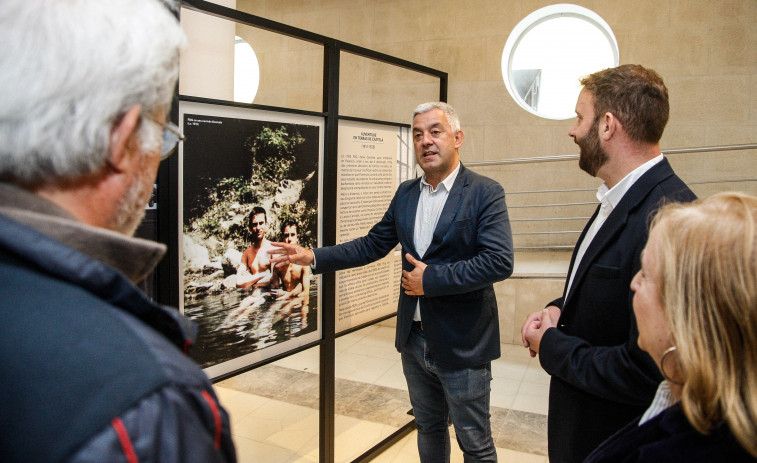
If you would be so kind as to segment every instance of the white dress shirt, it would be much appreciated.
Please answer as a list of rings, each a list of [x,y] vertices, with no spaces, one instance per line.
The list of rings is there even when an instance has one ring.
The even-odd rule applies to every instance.
[[[645,412],[640,419],[639,426],[654,418],[668,408],[674,405],[677,401],[671,390],[667,380],[663,380],[658,387],[654,398],[648,409]]]
[[[459,161],[456,168],[443,180],[439,183],[435,190],[426,180],[426,175],[424,174],[420,182],[420,195],[416,212],[414,231],[414,245],[419,257],[422,259],[431,243],[434,231],[438,222],[450,191],[455,181],[460,169]],[[413,319],[415,321],[421,321],[420,308],[420,304],[418,301]]]
[[[596,196],[601,204],[600,209],[594,220],[580,244],[571,273],[565,296],[566,300],[570,290],[577,270],[586,251],[594,238],[612,211],[622,199],[627,192],[640,177],[655,165],[663,160],[663,155],[661,154],[641,165],[624,177],[620,182],[610,189],[603,183],[598,189]]]

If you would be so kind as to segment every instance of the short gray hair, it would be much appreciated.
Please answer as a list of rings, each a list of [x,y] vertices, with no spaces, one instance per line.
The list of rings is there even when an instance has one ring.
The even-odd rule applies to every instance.
[[[144,123],[146,117],[171,103],[178,74],[179,52],[187,40],[172,12],[177,10],[175,2],[166,0],[1,0],[0,5],[0,87],[3,93],[3,103],[0,107],[0,180],[24,184],[43,183],[90,174],[101,168],[107,160],[112,125],[132,106],[141,105],[143,118],[140,129],[140,141],[144,142],[146,132],[156,133],[156,123]]]
[[[417,115],[425,113],[434,109],[439,109],[444,113],[451,128],[455,133],[461,130],[459,119],[456,112],[452,106],[444,102],[429,102],[418,105],[415,109],[411,121],[411,125]]]

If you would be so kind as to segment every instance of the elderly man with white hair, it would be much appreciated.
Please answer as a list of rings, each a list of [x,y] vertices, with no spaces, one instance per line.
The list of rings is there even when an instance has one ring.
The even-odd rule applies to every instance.
[[[223,462],[235,461],[228,416],[220,405],[206,376],[184,353],[191,342],[193,326],[174,309],[161,307],[150,300],[133,285],[149,273],[166,250],[163,245],[130,237],[143,217],[160,161],[169,155],[183,136],[166,118],[177,80],[179,52],[186,40],[175,17],[177,5],[157,0],[1,0],[0,7],[0,211],[0,357],[3,378],[0,382],[0,455],[3,462],[82,462],[86,461]]]

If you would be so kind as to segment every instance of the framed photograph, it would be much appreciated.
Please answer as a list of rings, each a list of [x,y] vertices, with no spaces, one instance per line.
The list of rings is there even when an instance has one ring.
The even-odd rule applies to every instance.
[[[182,312],[199,325],[199,333],[190,355],[213,378],[320,339],[321,318],[319,284],[309,268],[292,264],[283,269],[270,265],[271,242],[297,243],[305,247],[318,247],[319,241],[324,120],[320,117],[185,101],[179,103],[179,121],[186,138],[181,147],[179,167],[180,287],[184,295],[180,299]]]

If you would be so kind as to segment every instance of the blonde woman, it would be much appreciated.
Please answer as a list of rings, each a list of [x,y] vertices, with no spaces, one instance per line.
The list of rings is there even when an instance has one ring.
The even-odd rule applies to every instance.
[[[664,377],[653,403],[644,415],[605,441],[587,458],[586,462],[641,462],[645,461],[726,462],[757,461],[757,198],[739,193],[724,193],[688,204],[672,204],[662,208],[654,220],[642,258],[642,267],[630,285],[635,292],[633,304],[639,330],[638,345],[651,355]]]

